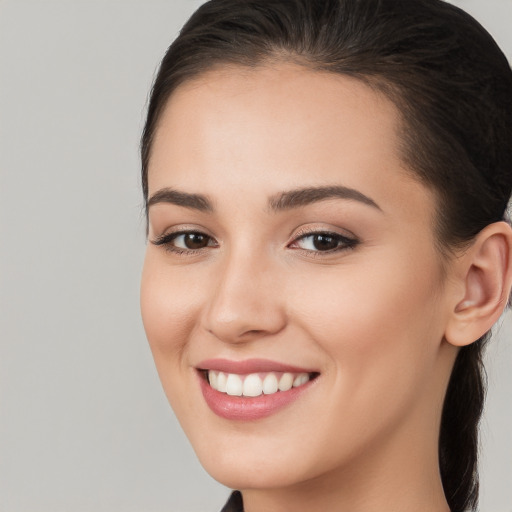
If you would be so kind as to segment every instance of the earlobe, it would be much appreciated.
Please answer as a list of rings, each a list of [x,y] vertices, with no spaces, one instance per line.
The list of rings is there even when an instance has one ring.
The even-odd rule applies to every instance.
[[[500,316],[507,305],[512,284],[512,229],[506,222],[497,222],[486,227],[478,234],[470,249],[465,252],[456,262],[460,282],[459,293],[455,296],[451,314],[446,328],[445,337],[448,342],[456,346],[464,346],[472,343],[488,332]]]

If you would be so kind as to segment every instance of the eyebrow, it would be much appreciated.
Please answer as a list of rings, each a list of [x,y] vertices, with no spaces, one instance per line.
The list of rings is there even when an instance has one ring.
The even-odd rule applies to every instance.
[[[279,211],[302,207],[317,202],[334,198],[357,201],[382,211],[378,205],[374,200],[355,189],[343,186],[327,186],[323,187],[312,187],[297,189],[280,193],[270,198],[269,203],[271,209],[275,211]]]
[[[200,194],[194,194],[175,190],[171,188],[164,188],[157,191],[147,202],[147,209],[156,204],[161,203],[168,203],[204,212],[213,212],[214,210],[212,201],[207,196]]]
[[[335,186],[311,187],[296,189],[279,193],[269,198],[269,206],[271,210],[276,212],[298,208],[321,201],[336,198],[357,201],[381,211],[381,209],[374,200],[355,189],[339,185]],[[159,203],[167,203],[204,212],[214,212],[213,202],[206,195],[178,191],[171,188],[164,188],[159,190],[148,200],[147,208]]]

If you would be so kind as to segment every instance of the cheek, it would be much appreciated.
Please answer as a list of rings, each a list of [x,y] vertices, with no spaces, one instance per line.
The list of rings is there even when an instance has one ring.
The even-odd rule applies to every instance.
[[[147,337],[158,369],[162,377],[161,366],[168,365],[184,364],[183,356],[191,330],[196,326],[198,304],[202,294],[196,283],[189,279],[186,272],[175,271],[161,260],[161,256],[155,252],[152,248],[148,248],[143,268],[141,284],[141,308],[142,318]]]
[[[142,318],[146,334],[163,389],[180,422],[185,421],[182,425],[186,433],[190,431],[186,421],[194,422],[198,415],[196,408],[198,401],[190,399],[190,390],[185,388],[192,371],[188,362],[189,341],[192,332],[197,326],[199,303],[204,295],[204,289],[192,280],[188,274],[179,268],[174,268],[166,264],[165,257],[150,247],[147,251],[142,274],[140,299]]]
[[[289,292],[289,297],[296,297],[294,318],[300,319],[302,326],[330,358],[338,388],[351,394],[354,404],[359,393],[373,403],[379,403],[385,394],[393,390],[392,395],[396,396],[408,389],[421,387],[422,380],[429,378],[429,373],[435,364],[437,350],[444,331],[436,287],[438,269],[432,264],[423,266],[420,273],[408,263],[409,259],[400,259],[398,255],[386,257],[372,258],[371,265],[360,265],[340,271],[324,273],[297,284],[297,290]]]
[[[438,304],[431,282],[437,273],[424,268],[425,273],[420,275],[412,271],[406,271],[406,262],[397,262],[401,272],[393,272],[390,265],[374,265],[356,273],[354,268],[346,272],[332,273],[296,282],[296,289],[289,290],[288,297],[295,297],[293,317],[301,323],[301,331],[307,333],[327,357],[324,375],[326,382],[324,399],[311,416],[319,417],[329,411],[330,423],[325,425],[323,434],[311,442],[317,442],[315,449],[318,453],[329,454],[326,464],[336,465],[343,456],[350,457],[361,449],[372,439],[376,440],[398,428],[405,418],[420,416],[429,400],[435,371],[438,347],[443,331]]]

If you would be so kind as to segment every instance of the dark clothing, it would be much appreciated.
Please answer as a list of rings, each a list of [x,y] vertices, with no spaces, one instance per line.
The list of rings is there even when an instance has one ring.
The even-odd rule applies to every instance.
[[[238,491],[234,491],[231,495],[226,505],[222,508],[221,512],[244,512],[243,507],[243,502],[241,493]]]

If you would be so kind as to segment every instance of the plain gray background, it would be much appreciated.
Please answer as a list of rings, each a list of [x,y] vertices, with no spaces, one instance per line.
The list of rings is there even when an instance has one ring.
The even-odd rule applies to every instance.
[[[201,0],[0,0],[0,508],[0,512],[95,512],[218,511],[229,491],[210,479],[199,466],[166,401],[156,375],[139,316],[138,287],[145,242],[139,185],[138,144],[148,92],[157,64],[180,27]],[[512,512],[512,319],[509,313],[488,355],[490,391],[483,427],[482,512]],[[493,34],[510,59],[512,55],[512,0],[462,0],[455,2],[475,15]]]

